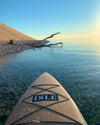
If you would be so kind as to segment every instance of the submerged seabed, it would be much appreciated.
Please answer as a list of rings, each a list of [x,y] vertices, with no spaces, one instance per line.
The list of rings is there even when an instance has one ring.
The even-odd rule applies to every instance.
[[[25,51],[0,58],[0,125],[4,123],[7,117],[8,117],[18,100],[32,82],[40,75],[45,72],[47,72],[54,76],[63,86],[66,90],[71,96],[74,100],[78,106],[81,112],[85,118],[89,125],[92,125],[93,123],[100,122],[100,54],[99,47],[89,46],[87,47],[86,45],[64,44],[63,48],[58,47],[46,48],[47,47],[34,49],[25,50]]]

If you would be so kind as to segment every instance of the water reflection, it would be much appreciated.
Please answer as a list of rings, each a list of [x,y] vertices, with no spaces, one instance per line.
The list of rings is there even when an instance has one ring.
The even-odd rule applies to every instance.
[[[0,65],[2,65],[7,62],[11,60],[10,59],[14,57],[15,56],[10,56],[12,55],[8,56],[2,57],[0,59]]]
[[[20,55],[20,53],[15,53],[17,54],[13,54],[2,57],[0,57],[0,69],[1,69],[9,63],[12,63],[10,62],[13,58],[14,61],[14,58],[17,58],[15,57]]]

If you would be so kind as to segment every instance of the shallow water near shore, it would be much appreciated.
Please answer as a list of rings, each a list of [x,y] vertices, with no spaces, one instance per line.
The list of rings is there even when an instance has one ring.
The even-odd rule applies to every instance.
[[[100,47],[98,46],[94,46],[83,44],[69,44],[66,42],[62,48],[60,47],[46,47],[33,49],[25,50],[21,52],[14,54],[13,54],[0,58],[0,124],[4,124],[5,121],[11,112],[18,100],[28,87],[36,78],[42,74],[42,73],[47,72],[54,76],[62,85],[70,95],[73,99],[79,108],[84,117],[89,125],[92,125],[93,123],[100,122],[100,50],[99,52]]]

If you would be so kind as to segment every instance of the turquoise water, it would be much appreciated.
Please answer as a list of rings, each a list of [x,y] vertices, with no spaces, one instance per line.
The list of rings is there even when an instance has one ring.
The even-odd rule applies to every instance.
[[[47,72],[54,76],[63,86],[71,96],[78,106],[81,112],[89,125],[92,125],[93,123],[100,122],[100,55],[99,46],[92,46],[84,44],[79,45],[73,44],[64,44],[63,48],[59,47],[48,47],[32,49],[26,50],[19,53],[9,55],[2,58],[0,58],[0,124],[4,124],[5,119],[6,119],[17,102],[18,100],[25,91],[30,84],[39,76],[43,73]]]

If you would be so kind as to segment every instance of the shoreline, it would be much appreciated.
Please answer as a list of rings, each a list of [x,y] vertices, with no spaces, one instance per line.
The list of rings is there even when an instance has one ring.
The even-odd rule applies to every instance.
[[[0,45],[0,57],[2,57],[7,55],[12,54],[23,51],[24,50],[30,49],[35,47],[31,46],[33,45],[33,42],[30,43],[26,43],[15,45],[10,45],[12,44],[6,45]]]

